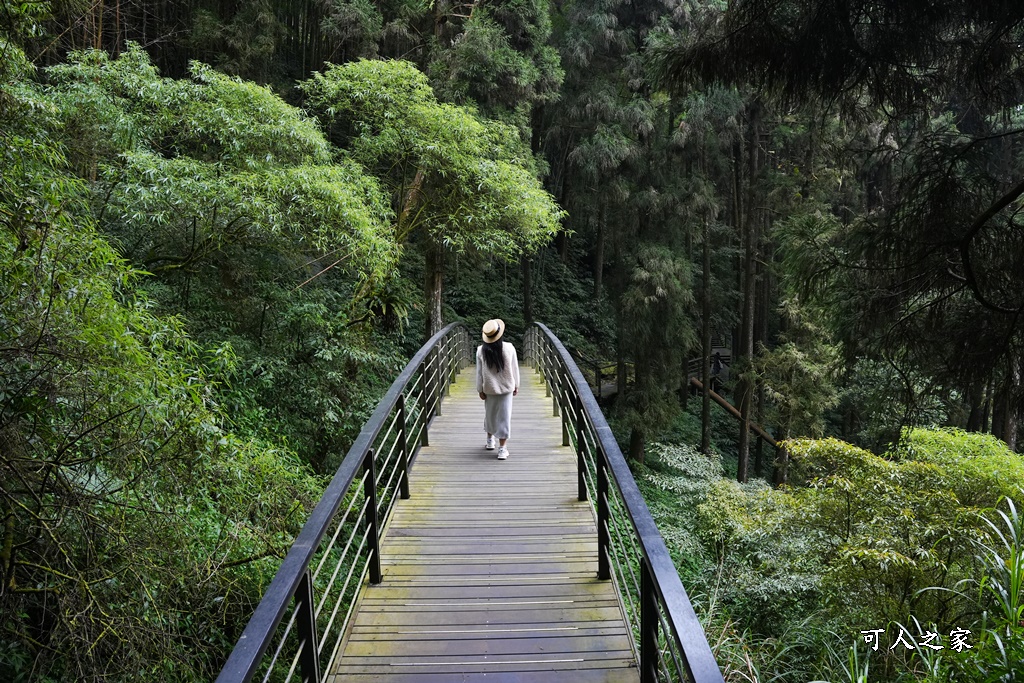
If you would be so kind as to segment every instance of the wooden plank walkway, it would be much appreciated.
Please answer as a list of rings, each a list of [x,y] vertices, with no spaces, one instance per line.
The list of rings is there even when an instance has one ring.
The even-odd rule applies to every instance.
[[[567,683],[638,683],[639,677],[626,625],[611,582],[597,580],[596,524],[589,503],[577,501],[576,459],[569,448],[561,447],[561,426],[537,372],[522,366],[520,394],[515,398],[508,461],[497,461],[495,451],[484,450],[483,403],[475,393],[472,365],[461,372],[430,431],[430,445],[420,451],[411,473],[411,499],[399,502],[382,544],[383,583],[365,587],[339,656],[331,665],[329,682],[445,683],[451,681]]]

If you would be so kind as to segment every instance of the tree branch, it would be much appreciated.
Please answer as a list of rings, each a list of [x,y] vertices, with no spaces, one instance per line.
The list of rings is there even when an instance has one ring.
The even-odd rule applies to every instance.
[[[983,229],[989,220],[1024,194],[1024,179],[1012,189],[980,215],[970,227],[960,241],[959,246],[959,251],[964,271],[964,279],[977,301],[990,310],[1005,314],[1015,314],[1020,312],[1021,308],[1012,309],[993,303],[982,293],[971,258],[970,249],[971,242]]]

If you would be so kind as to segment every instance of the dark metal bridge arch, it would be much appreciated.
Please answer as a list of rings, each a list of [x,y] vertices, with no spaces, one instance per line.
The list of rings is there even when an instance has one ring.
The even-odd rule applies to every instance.
[[[474,358],[475,343],[464,326],[456,322],[432,337],[407,364],[362,430],[281,565],[217,679],[218,683],[261,681],[617,681],[721,683],[723,678],[666,548],[611,431],[578,367],[557,337],[544,324],[531,325],[524,339],[522,385],[515,405],[510,460],[499,462],[483,447],[482,408],[472,379],[459,374]]]

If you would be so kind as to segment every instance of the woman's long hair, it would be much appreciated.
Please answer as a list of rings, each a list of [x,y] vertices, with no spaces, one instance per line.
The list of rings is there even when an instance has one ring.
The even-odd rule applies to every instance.
[[[500,339],[493,342],[483,342],[483,357],[488,367],[493,371],[497,373],[502,372],[505,366],[505,361],[503,351],[503,341]]]

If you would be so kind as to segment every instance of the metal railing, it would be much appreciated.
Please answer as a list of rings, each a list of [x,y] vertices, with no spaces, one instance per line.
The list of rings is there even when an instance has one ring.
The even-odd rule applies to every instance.
[[[558,338],[544,324],[536,323],[528,329],[524,339],[524,359],[543,374],[555,416],[561,415],[563,445],[573,447],[578,459],[578,500],[590,500],[595,509],[598,531],[598,578],[614,580],[630,627],[642,683],[689,681],[696,683],[720,683],[724,680],[663,540],[612,433],[579,368]]]
[[[217,679],[217,683],[245,683],[252,680],[286,683],[294,679],[320,683],[323,663],[333,661],[340,646],[361,585],[368,578],[373,584],[382,581],[379,548],[380,533],[398,498],[409,498],[409,465],[421,446],[428,445],[429,427],[452,380],[473,356],[469,336],[464,326],[455,322],[437,333],[411,358],[362,430],[281,565]]]

